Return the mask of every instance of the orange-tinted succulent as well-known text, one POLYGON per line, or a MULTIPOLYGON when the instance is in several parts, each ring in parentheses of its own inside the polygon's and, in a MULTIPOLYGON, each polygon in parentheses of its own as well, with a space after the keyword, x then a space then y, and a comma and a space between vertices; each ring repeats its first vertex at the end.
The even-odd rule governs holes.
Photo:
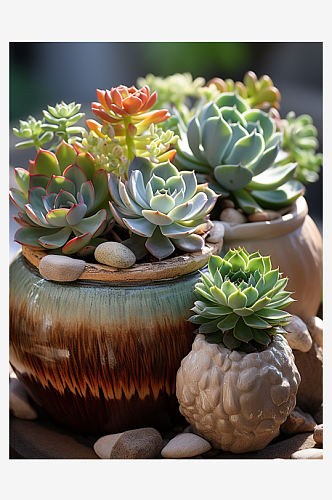
POLYGON ((92 110, 94 114, 104 122, 115 124, 130 116, 133 122, 140 122, 144 121, 148 127, 152 123, 159 123, 164 121, 171 115, 166 109, 147 112, 156 103, 157 95, 156 91, 150 94, 150 88, 146 85, 139 90, 134 86, 129 88, 123 85, 121 85, 110 90, 101 90, 97 89, 98 102, 92 102, 92 110))

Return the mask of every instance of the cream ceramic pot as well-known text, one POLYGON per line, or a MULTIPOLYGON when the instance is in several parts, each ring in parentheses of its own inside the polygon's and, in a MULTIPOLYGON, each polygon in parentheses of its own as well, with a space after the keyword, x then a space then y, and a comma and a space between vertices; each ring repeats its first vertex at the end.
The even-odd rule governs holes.
POLYGON ((295 292, 292 296, 296 301, 286 308, 289 312, 298 316, 305 321, 310 317, 316 315, 320 305, 323 281, 323 246, 322 237, 316 225, 308 214, 308 207, 304 197, 300 197, 293 205, 289 213, 278 220, 231 225, 222 221, 225 228, 223 250, 224 254, 231 248, 245 247, 248 252, 252 253, 258 250, 261 255, 270 255, 273 269, 278 267, 283 276, 289 278, 287 290, 295 292))
POLYGON ((182 361, 176 377, 176 391, 180 412, 195 429, 195 433, 207 440, 215 448, 236 453, 244 453, 263 449, 278 433, 281 425, 296 405, 296 395, 300 381, 300 375, 294 362, 294 357, 291 349, 284 337, 278 335, 264 351, 247 354, 241 352, 233 351, 205 341, 205 335, 198 334, 188 355, 182 361))

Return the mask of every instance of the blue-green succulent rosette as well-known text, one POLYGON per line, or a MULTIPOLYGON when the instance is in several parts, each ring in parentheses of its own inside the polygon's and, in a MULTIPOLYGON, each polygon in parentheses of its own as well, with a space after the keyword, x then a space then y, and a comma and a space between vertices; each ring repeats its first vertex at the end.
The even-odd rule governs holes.
POLYGON ((250 108, 249 104, 235 92, 224 92, 208 103, 198 108, 195 116, 191 118, 186 126, 182 123, 180 130, 180 139, 176 145, 177 154, 173 163, 180 169, 193 169, 199 174, 203 174, 209 181, 209 185, 215 192, 234 199, 235 203, 247 213, 259 212, 265 209, 278 209, 291 205, 304 191, 303 184, 294 178, 297 163, 292 162, 279 166, 275 165, 283 141, 283 132, 277 131, 275 120, 267 113, 259 109, 250 108))
POLYGON ((160 260, 166 258, 174 252, 175 246, 186 252, 193 252, 200 251, 205 245, 203 234, 214 225, 209 221, 209 213, 215 205, 218 195, 206 184, 198 185, 195 173, 191 171, 185 171, 179 172, 175 166, 168 161, 155 166, 147 159, 136 156, 129 166, 128 179, 125 183, 117 176, 111 172, 109 176, 109 188, 111 196, 110 208, 117 223, 137 235, 146 239, 145 246, 150 253, 160 260))

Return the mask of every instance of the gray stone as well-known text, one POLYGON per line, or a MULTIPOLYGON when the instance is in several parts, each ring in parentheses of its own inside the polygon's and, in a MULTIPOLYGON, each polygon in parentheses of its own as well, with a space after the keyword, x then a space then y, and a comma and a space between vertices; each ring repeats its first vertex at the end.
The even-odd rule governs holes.
POLYGON ((314 430, 317 424, 313 418, 309 413, 304 413, 300 408, 296 406, 292 411, 285 422, 280 426, 281 431, 285 434, 291 435, 306 432, 310 432, 314 430))
POLYGON ((156 429, 149 427, 127 431, 122 433, 115 442, 112 447, 110 454, 110 459, 151 459, 156 458, 160 451, 162 450, 164 443, 162 436, 156 429))
POLYGON ((16 417, 21 419, 30 420, 34 420, 38 418, 38 414, 29 402, 28 394, 26 390, 19 380, 13 376, 10 378, 9 391, 9 408, 12 414, 16 417))
POLYGON ((221 222, 222 221, 228 222, 231 225, 242 224, 247 222, 247 218, 244 214, 233 208, 225 208, 221 213, 219 218, 221 222))
POLYGON ((182 433, 173 438, 162 450, 161 453, 164 458, 189 458, 194 456, 199 455, 208 451, 212 448, 211 444, 204 439, 194 434, 190 433, 182 433))
POLYGON ((225 226, 219 221, 213 221, 214 227, 210 230, 209 235, 206 239, 207 242, 216 243, 219 241, 223 240, 225 232, 225 226))
POLYGON ((316 443, 319 444, 323 444, 323 424, 320 424, 315 427, 313 437, 316 443))
POLYGON ((307 327, 313 339, 318 343, 321 348, 323 348, 323 320, 320 318, 316 316, 312 316, 306 321, 307 327))
POLYGON ((299 350, 303 352, 308 352, 312 345, 312 339, 310 335, 307 327, 305 323, 297 316, 293 314, 293 321, 283 328, 289 333, 286 336, 288 343, 293 350, 299 350))
MULTIPOLYGON (((302 410, 314 416, 320 409, 323 398, 323 350, 314 340, 311 349, 307 352, 302 352, 294 349, 293 353, 295 358, 295 363, 301 375, 301 382, 299 386, 296 398, 296 403, 302 410)), ((316 422, 319 423, 317 419, 315 418, 316 422)))
POLYGON ((107 242, 99 244, 94 253, 94 257, 99 263, 118 268, 128 268, 134 265, 136 261, 136 257, 134 253, 126 246, 121 243, 113 242, 107 242))
POLYGON ((323 459, 323 450, 318 448, 313 448, 309 449, 299 450, 291 455, 291 459, 323 459))
POLYGON ((41 259, 39 265, 39 271, 42 276, 47 279, 54 281, 64 282, 68 282, 77 280, 84 270, 86 264, 84 260, 76 259, 66 256, 49 254, 41 259))

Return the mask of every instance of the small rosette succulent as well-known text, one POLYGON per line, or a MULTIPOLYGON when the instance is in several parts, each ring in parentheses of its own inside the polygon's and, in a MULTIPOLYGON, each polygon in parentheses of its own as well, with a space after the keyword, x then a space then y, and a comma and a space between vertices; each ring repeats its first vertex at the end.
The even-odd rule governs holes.
POLYGON ((284 134, 283 149, 287 154, 287 162, 292 161, 298 162, 296 170, 296 176, 298 180, 304 183, 312 183, 318 181, 320 169, 323 157, 321 153, 315 153, 319 146, 317 137, 318 133, 317 128, 313 125, 313 121, 310 115, 304 114, 297 117, 294 112, 289 112, 286 117, 282 122, 284 127, 284 134))
POLYGON ((209 273, 202 273, 199 281, 195 287, 195 295, 201 299, 196 301, 193 310, 196 314, 188 320, 199 325, 198 332, 206 335, 205 340, 209 342, 216 343, 231 350, 236 350, 248 353, 258 351, 269 345, 274 335, 286 333, 282 327, 292 321, 292 317, 288 312, 280 310, 292 302, 291 293, 284 291, 288 281, 287 277, 282 279, 278 269, 271 270, 270 257, 263 257, 257 252, 250 255, 243 247, 236 250, 230 249, 224 257, 216 256, 210 256, 208 264, 209 273))
POLYGON ((52 250, 61 249, 64 254, 73 254, 85 249, 90 245, 93 251, 94 240, 104 232, 112 218, 108 206, 109 195, 108 191, 107 174, 103 169, 95 170, 92 157, 88 154, 76 154, 74 148, 63 141, 57 149, 55 154, 49 151, 39 150, 34 162, 30 163, 29 171, 19 167, 15 169, 15 177, 20 190, 14 188, 10 189, 10 196, 12 200, 21 210, 14 219, 23 227, 15 233, 15 240, 22 245, 27 245, 35 248, 52 250))
POLYGON ((215 204, 218 196, 206 185, 197 185, 196 177, 194 172, 180 172, 169 161, 155 166, 145 158, 136 157, 131 163, 128 173, 129 179, 124 183, 113 173, 109 173, 109 187, 112 199, 110 207, 115 220, 122 226, 127 228, 134 233, 146 239, 145 245, 149 252, 160 260, 169 256, 175 250, 175 246, 187 252, 200 251, 204 245, 204 240, 201 235, 209 230, 213 225, 209 220, 209 213, 215 204))
POLYGON ((300 182, 293 179, 297 163, 290 163, 276 167, 274 164, 281 146, 283 136, 281 132, 277 131, 275 120, 267 113, 259 109, 251 109, 248 103, 235 92, 224 92, 212 101, 203 106, 194 117, 190 119, 186 128, 182 128, 181 138, 176 145, 177 154, 173 163, 180 169, 192 169, 210 179, 209 186, 224 197, 230 196, 238 206, 248 213, 260 212, 264 208, 277 209, 291 205, 303 192, 304 187, 300 182))

